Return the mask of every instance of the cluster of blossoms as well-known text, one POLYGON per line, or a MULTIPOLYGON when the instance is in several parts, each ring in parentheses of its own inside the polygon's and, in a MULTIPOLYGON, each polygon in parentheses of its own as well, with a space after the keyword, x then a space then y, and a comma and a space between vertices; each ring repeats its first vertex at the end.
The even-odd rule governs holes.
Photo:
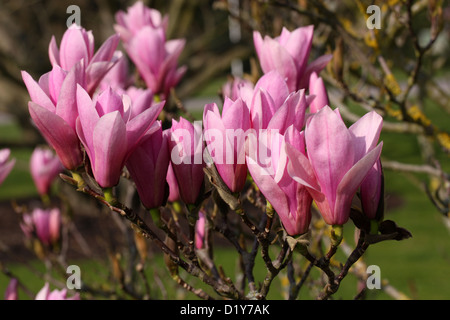
MULTIPOLYGON (((43 208, 37 207, 29 211, 22 212, 20 226, 27 240, 36 242, 32 243, 32 247, 40 258, 44 252, 57 250, 60 245, 62 221, 62 213, 58 207, 48 208, 43 208)), ((30 163, 30 173, 38 193, 48 205, 51 186, 55 179, 64 169, 59 159, 49 148, 37 146, 31 154, 30 163)), ((49 285, 47 282, 36 296, 34 300, 79 300, 80 297, 78 293, 71 297, 67 297, 67 289, 50 291, 49 285)), ((10 156, 10 149, 4 149, 0 151, 1 158, 0 167, 1 183, 11 171, 15 163, 15 159, 8 160, 10 156)), ((5 300, 17 300, 19 283, 17 279, 12 278, 5 292, 5 300)))
MULTIPOLYGON (((24 70, 21 75, 30 95, 29 110, 32 120, 57 155, 55 160, 48 152, 33 156, 32 163, 47 163, 44 171, 32 171, 40 194, 47 193, 52 180, 64 168, 72 173, 74 178, 81 172, 91 174, 100 187, 106 192, 118 184, 125 167, 128 171, 144 207, 149 210, 161 208, 168 201, 180 201, 189 206, 198 205, 202 197, 206 167, 214 167, 231 195, 241 194, 249 180, 255 184, 278 215, 287 234, 294 236, 307 233, 311 219, 311 207, 314 200, 326 224, 340 226, 348 222, 353 197, 359 190, 363 211, 370 220, 378 218, 382 179, 380 156, 382 144, 378 142, 382 126, 382 117, 372 111, 348 128, 337 110, 330 107, 324 82, 319 74, 330 60, 332 55, 324 55, 313 61, 309 61, 313 38, 313 26, 301 27, 291 32, 284 28, 279 37, 273 38, 253 32, 254 44, 263 74, 256 83, 237 78, 223 86, 223 107, 208 103, 204 108, 203 121, 193 123, 182 117, 172 120, 170 128, 164 129, 159 117, 173 89, 178 83, 187 69, 177 64, 185 43, 184 39, 168 40, 166 36, 168 18, 138 2, 126 11, 116 13, 116 34, 107 39, 95 53, 93 33, 73 24, 65 33, 58 47, 55 37, 50 41, 49 54, 52 70, 35 80, 24 70), (146 87, 136 87, 130 74, 127 55, 134 64, 146 87), (116 49, 121 40, 127 54, 116 49)), ((49 244, 57 238, 59 214, 38 211, 27 217, 22 227, 26 233, 36 232, 41 241, 49 244)), ((203 247, 206 212, 200 211, 197 227, 196 248, 203 247)), ((5 158, 1 153, 0 165, 5 158)))
MULTIPOLYGON (((369 112, 348 129, 337 110, 330 108, 325 86, 320 73, 330 60, 332 55, 324 55, 309 63, 310 51, 313 39, 313 26, 301 27, 291 32, 284 28, 279 37, 273 38, 254 32, 253 39, 263 74, 256 83, 237 78, 223 87, 224 102, 221 110, 215 103, 204 106, 203 123, 192 123, 182 117, 172 120, 171 127, 164 130, 159 116, 172 89, 180 80, 186 69, 177 67, 177 60, 185 44, 184 39, 166 40, 168 18, 138 2, 126 11, 116 13, 116 35, 111 36, 95 53, 93 33, 75 25, 66 31, 58 48, 55 38, 50 42, 49 51, 52 70, 35 81, 25 70, 21 74, 30 94, 29 111, 35 125, 53 148, 66 169, 75 172, 86 167, 83 161, 85 152, 92 175, 100 187, 107 189, 118 185, 122 170, 126 167, 136 187, 143 205, 148 209, 160 208, 168 201, 183 201, 187 206, 198 203, 204 180, 204 167, 213 165, 231 193, 239 194, 250 177, 275 210, 288 234, 297 235, 307 232, 311 218, 311 203, 315 202, 325 222, 331 225, 343 225, 348 221, 353 197, 359 189, 364 212, 373 219, 378 211, 381 185, 381 164, 379 160, 382 144, 378 142, 383 120, 376 112, 369 112), (126 55, 116 49, 120 40, 145 83, 147 88, 134 87, 126 55), (205 161, 206 152, 212 162, 205 161)), ((38 188, 45 193, 47 182, 43 181, 38 188)), ((60 172, 56 167, 51 172, 60 172)))

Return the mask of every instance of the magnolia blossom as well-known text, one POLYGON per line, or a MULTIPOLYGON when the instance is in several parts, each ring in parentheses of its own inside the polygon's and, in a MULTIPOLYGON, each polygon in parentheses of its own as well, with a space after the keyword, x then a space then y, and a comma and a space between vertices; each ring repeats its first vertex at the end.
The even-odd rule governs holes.
POLYGON ((170 89, 176 86, 188 68, 184 66, 177 68, 178 59, 185 45, 185 40, 181 39, 167 40, 165 33, 163 28, 155 28, 147 26, 142 29, 127 43, 124 46, 129 56, 136 66, 139 72, 149 89, 156 94, 161 94, 166 98, 170 93, 170 89))
POLYGON ((247 87, 253 89, 253 84, 251 81, 237 77, 228 80, 222 87, 221 91, 223 98, 227 97, 233 101, 237 100, 240 96, 240 89, 243 87, 247 87))
MULTIPOLYGON (((77 123, 77 133, 84 146, 90 161, 93 174, 95 179, 100 186, 106 188, 115 186, 118 182, 126 161, 152 126, 164 106, 164 102, 153 104, 151 91, 139 98, 132 104, 130 98, 126 95, 120 96, 110 88, 102 92, 92 101, 87 92, 79 85, 77 91, 77 101, 79 116, 77 123)), ((154 130, 158 129, 155 125, 154 130)))
POLYGON ((294 92, 290 92, 286 82, 277 71, 271 71, 261 77, 254 87, 243 84, 240 88, 240 96, 246 104, 250 111, 251 125, 257 134, 262 129, 278 129, 282 135, 290 125, 294 125, 299 131, 303 127, 304 123, 306 109, 308 105, 308 101, 305 95, 305 90, 301 90, 294 92))
POLYGON ((78 116, 78 112, 76 102, 76 89, 77 85, 84 83, 83 63, 79 62, 72 67, 68 73, 56 64, 51 71, 41 76, 38 82, 34 81, 32 77, 26 72, 22 70, 22 78, 28 90, 31 100, 29 103, 29 111, 34 123, 51 147, 53 147, 65 168, 70 170, 75 169, 81 165, 83 159, 79 144, 79 140, 76 134, 76 120, 78 116))
POLYGON ((52 151, 47 148, 36 147, 33 152, 30 159, 30 172, 39 194, 43 195, 48 193, 52 183, 59 174, 64 169, 58 157, 54 155, 52 151))
POLYGON ((82 27, 72 24, 66 31, 63 36, 59 48, 58 48, 55 37, 52 37, 49 47, 49 56, 52 66, 58 66, 67 71, 71 70, 73 66, 82 61, 84 70, 86 77, 86 89, 92 95, 100 82, 108 71, 113 67, 116 62, 117 56, 114 55, 120 39, 118 34, 110 36, 101 46, 96 53, 94 52, 95 40, 92 31, 87 31, 82 27))
POLYGON ((290 144, 286 143, 286 151, 289 159, 288 170, 293 179, 307 187, 318 207, 326 223, 332 225, 343 225, 349 218, 350 210, 353 197, 370 170, 379 159, 382 147, 382 142, 376 146, 382 125, 382 118, 374 112, 370 112, 348 129, 337 112, 326 106, 312 116, 305 129, 306 155, 290 144))
POLYGON ((150 26, 153 28, 163 28, 166 32, 168 25, 168 15, 162 16, 158 10, 146 7, 142 1, 137 1, 134 5, 129 7, 125 13, 123 10, 118 11, 115 15, 116 24, 114 26, 116 32, 120 34, 121 39, 126 43, 142 29, 146 26, 150 26))
POLYGON ((155 94, 162 95, 167 98, 172 88, 177 85, 186 71, 186 66, 177 68, 177 61, 185 45, 185 40, 181 39, 167 40, 166 34, 168 23, 168 16, 163 17, 159 11, 147 7, 140 1, 128 8, 127 12, 119 11, 116 15, 116 19, 115 30, 120 34, 127 52, 129 56, 136 66, 147 86, 155 94))
POLYGON ((171 152, 171 160, 173 171, 177 181, 181 200, 186 204, 196 204, 204 179, 203 145, 201 127, 196 124, 194 125, 190 122, 182 117, 177 121, 172 118, 172 125, 170 133, 169 148, 171 152))
POLYGON ((60 237, 61 219, 61 213, 58 208, 48 209, 35 208, 31 213, 27 213, 22 216, 23 220, 20 225, 22 230, 28 238, 32 238, 35 234, 42 244, 48 245, 52 245, 56 243, 60 237))
MULTIPOLYGON (((361 202, 363 211, 369 219, 375 219, 379 210, 380 199, 382 196, 382 166, 381 161, 379 158, 370 170, 361 184, 360 190, 361 202)), ((358 144, 360 147, 357 152, 357 158, 361 158, 364 154, 369 152, 375 148, 375 144, 379 137, 382 126, 382 117, 374 112, 372 112, 365 115, 350 128, 351 132, 355 139, 367 142, 358 144)))
POLYGON ((163 132, 160 122, 158 122, 158 129, 152 133, 143 138, 143 141, 130 156, 126 163, 126 165, 135 184, 142 203, 147 209, 157 208, 165 204, 169 192, 166 180, 167 173, 170 160, 170 156, 168 142, 168 131, 163 132))
POLYGON ((65 289, 65 288, 61 290, 55 289, 51 292, 50 289, 49 283, 46 283, 43 288, 39 291, 35 298, 35 300, 80 300, 80 296, 79 293, 75 293, 72 297, 67 297, 67 289, 65 289))
POLYGON ((234 102, 226 97, 221 116, 217 104, 209 104, 205 106, 203 117, 205 141, 207 141, 207 147, 219 174, 231 192, 239 192, 243 189, 247 175, 247 167, 245 163, 245 143, 246 133, 250 128, 250 119, 249 112, 243 101, 239 99, 234 102))
POLYGON ((15 164, 16 159, 10 159, 10 149, 4 148, 6 149, 0 149, 0 185, 4 181, 9 174, 13 168, 15 164))
POLYGON ((310 63, 308 63, 313 37, 314 27, 312 25, 298 28, 291 32, 284 27, 279 37, 273 38, 266 36, 263 38, 259 32, 254 31, 253 36, 255 49, 259 59, 261 67, 264 73, 276 70, 286 79, 290 92, 308 87, 309 77, 312 72, 319 73, 327 64, 333 55, 326 55, 322 56, 310 63))
MULTIPOLYGON (((247 162, 249 171, 255 183, 277 213, 287 233, 293 236, 305 233, 308 229, 311 219, 311 207, 312 199, 305 186, 293 180, 288 173, 286 164, 288 160, 284 144, 289 143, 295 146, 296 150, 304 150, 304 142, 303 133, 300 133, 292 124, 286 131, 285 136, 274 130, 269 130, 267 136, 267 146, 270 151, 270 155, 264 160, 255 156, 251 152, 247 157, 247 162)), ((256 145, 256 140, 252 142, 256 145)))

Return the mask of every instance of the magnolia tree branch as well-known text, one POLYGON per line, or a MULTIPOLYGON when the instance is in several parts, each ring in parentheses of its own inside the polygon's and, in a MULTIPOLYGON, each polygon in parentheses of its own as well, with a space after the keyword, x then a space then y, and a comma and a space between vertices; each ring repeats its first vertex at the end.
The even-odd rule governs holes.
POLYGON ((183 260, 164 243, 139 216, 132 211, 132 210, 117 202, 117 199, 113 199, 107 200, 104 195, 98 193, 87 186, 72 178, 65 175, 61 174, 61 178, 65 181, 75 186, 77 186, 78 190, 93 197, 106 206, 112 211, 117 213, 124 218, 131 222, 134 227, 146 238, 151 240, 160 247, 163 252, 170 257, 170 260, 193 276, 197 277, 207 284, 213 287, 218 292, 224 295, 232 297, 236 299, 242 298, 240 294, 231 286, 216 281, 193 263, 189 263, 183 260))

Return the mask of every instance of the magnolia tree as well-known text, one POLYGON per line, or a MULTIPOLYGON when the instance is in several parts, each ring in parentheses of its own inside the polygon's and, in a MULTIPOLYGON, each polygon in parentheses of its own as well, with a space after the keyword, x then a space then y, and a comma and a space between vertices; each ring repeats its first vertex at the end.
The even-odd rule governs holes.
MULTIPOLYGON (((66 266, 62 254, 63 225, 69 222, 48 196, 54 179, 61 179, 125 220, 134 234, 134 243, 140 255, 134 269, 141 277, 124 278, 117 260, 112 261, 121 285, 117 293, 102 291, 83 281, 69 299, 119 294, 142 299, 151 298, 152 279, 147 279, 143 270, 153 264, 146 251, 151 243, 164 255, 168 273, 178 285, 203 299, 266 299, 275 279, 282 273, 288 276, 289 288, 286 298, 297 299, 301 290, 310 290, 318 299, 328 299, 339 290, 341 282, 351 272, 361 281, 354 295, 361 298, 366 288, 368 274, 365 269, 355 267, 370 246, 382 241, 408 239, 412 234, 384 216, 384 179, 381 155, 383 143, 380 139, 384 114, 376 108, 367 108, 365 114, 347 122, 348 108, 333 103, 331 93, 322 76, 325 68, 334 71, 334 80, 343 83, 342 53, 338 45, 333 53, 313 55, 315 31, 314 25, 283 27, 281 33, 272 36, 253 30, 253 44, 259 73, 243 77, 233 77, 223 85, 220 95, 222 104, 209 103, 204 106, 202 117, 194 118, 180 106, 175 94, 178 83, 186 74, 187 66, 179 66, 178 59, 186 44, 185 39, 168 39, 167 30, 170 17, 139 2, 115 14, 115 32, 95 51, 94 32, 75 24, 69 27, 60 41, 52 37, 48 51, 52 70, 35 80, 27 71, 22 71, 22 78, 30 97, 28 108, 31 120, 49 145, 35 149, 30 162, 31 173, 43 202, 41 208, 16 208, 21 214, 21 228, 39 256, 48 263, 66 266), (240 262, 236 275, 227 274, 217 263, 216 239, 225 240, 235 250, 240 262), (355 230, 355 241, 343 239, 344 230, 355 230), (266 276, 258 278, 255 268, 262 268, 266 276), (139 203, 128 200, 138 196, 139 203), (340 248, 345 255, 336 255, 340 248)), ((66 286, 51 292, 47 282, 35 299, 68 299, 66 286)), ((0 153, 0 182, 14 166, 7 149, 0 153)), ((21 282, 12 275, 6 299, 16 299, 21 282)), ((342 85, 342 93, 358 98, 358 94, 342 85)), ((301 8, 292 5, 290 9, 301 12, 301 8)), ((391 290, 396 298, 402 295, 391 290)))

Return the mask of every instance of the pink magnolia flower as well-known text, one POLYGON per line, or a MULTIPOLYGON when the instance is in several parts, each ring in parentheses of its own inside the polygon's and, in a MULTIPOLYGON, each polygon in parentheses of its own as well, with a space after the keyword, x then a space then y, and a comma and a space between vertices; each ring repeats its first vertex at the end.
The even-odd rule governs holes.
POLYGON ((286 79, 290 92, 302 89, 307 88, 310 74, 314 71, 318 73, 324 68, 331 59, 332 55, 326 55, 322 56, 308 64, 309 57, 313 38, 314 27, 312 25, 298 28, 291 32, 284 27, 279 37, 273 38, 266 36, 263 38, 259 32, 254 31, 253 36, 255 49, 259 59, 261 67, 264 73, 276 70, 286 79))
POLYGON ((317 205, 326 223, 332 225, 342 225, 348 220, 353 197, 370 170, 379 158, 382 147, 382 142, 376 146, 383 119, 373 111, 361 119, 348 129, 340 117, 338 113, 325 106, 311 117, 306 126, 305 135, 307 154, 306 156, 288 143, 286 145, 286 151, 289 159, 288 172, 296 181, 306 186, 317 205))
POLYGON ((169 146, 171 154, 171 160, 173 171, 177 181, 181 200, 186 204, 195 204, 199 196, 204 180, 204 174, 203 169, 204 165, 203 158, 203 153, 202 128, 197 124, 194 125, 190 122, 182 117, 177 121, 173 119, 170 133, 169 146))
POLYGON ((243 189, 247 175, 247 167, 245 161, 245 141, 247 132, 250 128, 250 117, 248 109, 240 98, 234 102, 226 97, 223 108, 221 117, 218 107, 215 103, 206 105, 204 109, 203 120, 205 130, 204 133, 210 155, 213 160, 219 174, 231 192, 239 192, 243 189))
POLYGON ((147 209, 158 208, 164 205, 167 199, 169 190, 166 180, 167 172, 170 160, 168 141, 168 131, 162 131, 161 125, 158 121, 158 129, 152 133, 143 138, 143 141, 130 156, 126 162, 126 166, 130 173, 131 177, 135 183, 139 195, 142 203, 147 209))
POLYGON ((308 102, 305 96, 305 90, 301 90, 294 92, 290 92, 286 82, 277 71, 270 71, 259 79, 255 86, 242 85, 240 88, 240 96, 245 102, 250 111, 251 122, 252 128, 258 131, 262 129, 278 129, 282 135, 290 125, 294 124, 297 129, 301 130, 304 124, 305 114, 308 102))
POLYGON ((56 65, 53 67, 52 71, 41 76, 38 82, 34 81, 30 75, 26 72, 22 70, 22 78, 28 90, 31 100, 29 103, 29 111, 34 123, 49 144, 56 152, 62 163, 67 169, 71 170, 75 169, 81 165, 83 159, 79 144, 79 140, 76 134, 76 120, 78 116, 76 101, 76 85, 84 83, 83 63, 80 62, 74 65, 69 73, 56 65))
MULTIPOLYGON (((367 153, 374 149, 379 138, 382 127, 382 117, 373 111, 365 115, 357 122, 350 127, 350 130, 355 139, 359 140, 361 142, 357 145, 356 156, 358 158, 362 158, 367 153)), ((361 200, 363 211, 369 219, 375 219, 377 214, 380 201, 382 184, 382 168, 381 161, 379 158, 370 170, 361 184, 360 191, 361 200)))
POLYGON ((177 68, 177 62, 185 44, 185 39, 166 40, 166 34, 168 23, 168 16, 163 17, 159 11, 147 7, 140 1, 128 8, 127 13, 120 11, 116 14, 116 21, 115 30, 120 34, 127 52, 129 56, 136 66, 147 86, 155 94, 162 95, 164 99, 167 99, 171 89, 177 85, 186 71, 186 66, 177 68))
POLYGON ((252 82, 248 80, 236 77, 232 79, 229 79, 222 87, 222 94, 224 98, 227 97, 233 101, 237 100, 240 96, 240 91, 241 87, 247 87, 253 89, 253 85, 254 86, 252 82))
POLYGON ((18 300, 18 280, 14 278, 12 278, 9 283, 7 288, 5 292, 5 300, 18 300))
POLYGON ((178 68, 177 65, 178 59, 185 45, 185 40, 181 39, 167 40, 163 27, 155 28, 151 26, 145 26, 124 45, 129 56, 136 66, 147 86, 155 94, 163 95, 165 98, 169 95, 171 88, 175 87, 187 70, 185 66, 178 68))
POLYGON ((54 155, 52 151, 46 148, 36 147, 33 152, 30 159, 30 169, 31 175, 40 195, 48 194, 50 188, 53 181, 59 174, 64 169, 58 157, 54 155))
POLYGON ((79 293, 75 293, 72 297, 67 297, 67 289, 63 289, 61 290, 55 289, 51 291, 48 283, 46 283, 43 288, 39 291, 35 298, 35 300, 80 300, 80 296, 79 293))
POLYGON ((310 113, 315 113, 319 110, 325 106, 329 105, 328 95, 322 78, 318 76, 316 72, 312 72, 310 76, 309 83, 309 92, 310 96, 314 96, 314 98, 311 102, 309 106, 310 109, 310 113))
POLYGON ((121 173, 126 161, 152 126, 164 106, 164 102, 152 105, 152 93, 148 92, 133 103, 127 95, 120 96, 110 88, 102 92, 93 101, 83 87, 77 86, 77 101, 79 116, 77 123, 77 132, 90 160, 92 171, 95 179, 100 186, 106 188, 115 186, 119 181, 121 173))
POLYGON ((180 196, 178 184, 173 169, 172 164, 170 161, 167 173, 166 180, 169 186, 169 192, 168 201, 173 202, 181 200, 180 196))
POLYGON ((311 207, 312 199, 305 186, 295 181, 288 174, 286 165, 288 160, 285 148, 286 143, 292 144, 296 150, 304 150, 304 142, 303 131, 301 134, 292 124, 286 131, 285 136, 274 130, 269 131, 267 136, 268 140, 267 145, 270 151, 270 155, 266 162, 254 157, 254 153, 250 153, 247 157, 247 163, 249 171, 255 183, 277 213, 287 233, 293 236, 305 233, 309 227, 311 219, 311 207))
POLYGON ((166 31, 168 26, 168 15, 162 16, 158 10, 146 7, 142 1, 137 1, 134 5, 129 7, 126 12, 120 10, 115 15, 116 24, 114 26, 116 32, 120 34, 121 39, 126 43, 142 29, 146 26, 150 26, 155 29, 161 27, 166 31))
POLYGON ((110 36, 101 46, 95 54, 94 50, 95 42, 92 31, 87 31, 83 28, 73 24, 67 29, 62 38, 59 50, 54 35, 52 38, 49 47, 49 56, 52 66, 58 66, 67 71, 71 70, 74 65, 82 61, 86 78, 86 89, 92 95, 102 79, 115 63, 113 58, 120 39, 118 34, 110 36))
POLYGON ((48 209, 44 209, 36 208, 30 213, 24 214, 22 223, 20 225, 23 231, 27 237, 32 238, 35 234, 39 240, 44 244, 48 246, 54 244, 58 241, 60 237, 61 219, 61 213, 58 208, 48 209))
POLYGON ((195 231, 195 245, 197 249, 203 249, 205 246, 205 238, 206 218, 205 214, 201 209, 199 212, 199 217, 197 221, 196 220, 195 231))
POLYGON ((10 149, 6 148, 4 149, 0 149, 0 185, 4 181, 9 174, 13 168, 15 164, 16 159, 10 159, 10 149))

